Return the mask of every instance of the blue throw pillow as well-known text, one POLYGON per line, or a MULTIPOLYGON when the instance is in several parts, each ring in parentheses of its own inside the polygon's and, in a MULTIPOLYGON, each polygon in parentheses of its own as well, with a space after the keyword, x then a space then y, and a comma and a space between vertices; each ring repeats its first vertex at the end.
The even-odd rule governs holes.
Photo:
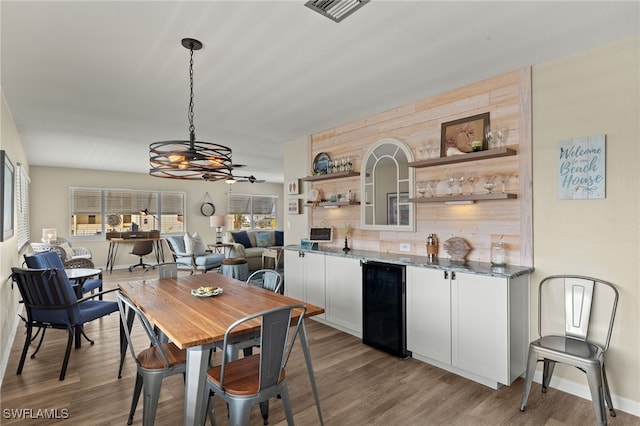
POLYGON ((251 242, 248 235, 246 231, 240 231, 238 232, 232 232, 232 235, 235 242, 241 244, 246 248, 251 248, 252 246, 251 242))
POLYGON ((275 231, 275 246, 284 246, 284 232, 282 231, 275 231))
POLYGON ((255 236, 257 247, 269 247, 272 245, 270 240, 270 236, 269 233, 261 232, 257 233, 255 233, 255 236))

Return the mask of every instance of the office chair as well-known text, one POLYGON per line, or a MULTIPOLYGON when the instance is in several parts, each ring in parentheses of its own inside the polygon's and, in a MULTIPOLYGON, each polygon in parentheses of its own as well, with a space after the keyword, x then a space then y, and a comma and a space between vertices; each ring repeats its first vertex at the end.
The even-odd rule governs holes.
POLYGON ((144 241, 136 241, 130 253, 131 254, 139 256, 139 263, 129 266, 130 273, 134 268, 139 266, 143 268, 143 271, 147 267, 152 266, 143 262, 143 257, 153 252, 153 248, 154 240, 146 240, 144 241))

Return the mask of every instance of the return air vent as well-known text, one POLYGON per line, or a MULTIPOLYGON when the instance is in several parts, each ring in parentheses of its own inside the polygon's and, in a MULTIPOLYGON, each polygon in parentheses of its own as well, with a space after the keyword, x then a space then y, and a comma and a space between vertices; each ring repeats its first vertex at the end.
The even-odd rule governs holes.
POLYGON ((340 22, 345 18, 370 1, 371 0, 309 0, 304 5, 321 14, 336 22, 340 22))

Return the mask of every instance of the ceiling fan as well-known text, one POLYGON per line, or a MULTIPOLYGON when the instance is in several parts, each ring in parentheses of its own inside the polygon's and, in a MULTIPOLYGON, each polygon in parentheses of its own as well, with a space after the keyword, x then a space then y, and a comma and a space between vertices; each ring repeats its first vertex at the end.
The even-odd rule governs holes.
POLYGON ((266 181, 263 179, 257 179, 254 175, 244 176, 237 176, 233 175, 231 179, 227 179, 226 181, 228 184, 232 184, 236 182, 247 182, 252 183, 252 184, 257 182, 261 183, 266 181))

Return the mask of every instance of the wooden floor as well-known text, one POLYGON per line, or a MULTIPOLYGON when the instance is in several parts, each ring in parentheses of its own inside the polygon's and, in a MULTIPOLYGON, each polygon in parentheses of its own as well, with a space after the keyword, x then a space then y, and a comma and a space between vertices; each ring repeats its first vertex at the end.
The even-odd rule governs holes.
MULTIPOLYGON (((313 321, 308 321, 307 326, 313 363, 326 425, 569 425, 584 425, 595 424, 592 402, 552 389, 546 394, 541 394, 539 385, 534 383, 526 412, 519 412, 522 384, 522 379, 497 391, 413 359, 400 360, 362 344, 359 339, 313 321)), ((66 332, 49 329, 42 348, 35 359, 27 358, 22 375, 15 374, 23 342, 23 327, 20 323, 2 386, 0 408, 2 425, 16 425, 59 423, 73 425, 125 425, 130 405, 135 376, 135 365, 129 354, 126 361, 123 379, 117 379, 118 359, 118 317, 114 314, 86 326, 86 333, 96 341, 93 347, 84 342, 82 348, 72 352, 65 381, 59 382, 58 377, 66 341, 66 332), (68 419, 52 420, 35 419, 45 411, 68 419), (12 419, 11 411, 28 415, 28 419, 12 419)), ((287 376, 295 420, 298 425, 317 425, 318 420, 299 343, 293 351, 287 370, 287 376)), ((177 425, 182 423, 184 385, 179 375, 164 380, 155 425, 177 425)), ((132 279, 141 273, 119 270, 105 276, 106 287, 113 288, 118 282, 132 279)), ((271 400, 270 425, 286 424, 280 400, 271 400)), ((640 418, 618 411, 618 417, 609 419, 610 425, 640 425, 640 418)), ((226 407, 216 398, 215 403, 217 424, 227 425, 226 407)), ((262 425, 258 407, 253 407, 251 425, 262 425)), ((142 424, 142 401, 141 400, 133 424, 142 424)), ((144 336, 138 333, 136 339, 142 341, 144 336)))

